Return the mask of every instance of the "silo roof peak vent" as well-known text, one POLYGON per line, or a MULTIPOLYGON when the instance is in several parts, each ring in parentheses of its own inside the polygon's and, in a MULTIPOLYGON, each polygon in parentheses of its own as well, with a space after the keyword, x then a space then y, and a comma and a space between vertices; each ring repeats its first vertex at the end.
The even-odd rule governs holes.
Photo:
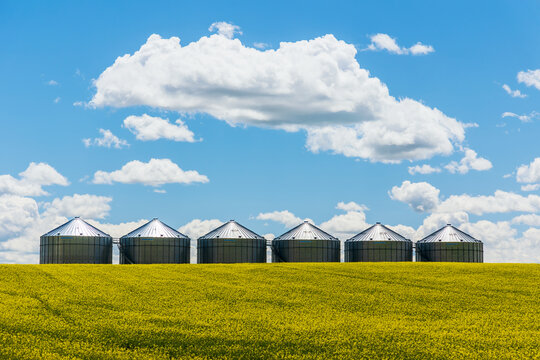
POLYGON ((169 226, 165 224, 156 218, 125 235, 121 238, 145 237, 146 238, 160 237, 169 238, 184 238, 188 239, 188 237, 169 226))
POLYGON ((44 236, 77 236, 100 237, 110 237, 109 235, 93 226, 88 223, 79 217, 75 217, 62 225, 54 229, 43 235, 44 236))
POLYGON ((198 239, 215 239, 219 238, 226 239, 264 239, 264 238, 233 220, 230 221, 220 226, 201 237, 198 239))
POLYGON ((408 239, 378 222, 370 227, 351 238, 345 241, 389 241, 408 242, 412 241, 408 239))
POLYGON ((451 225, 447 225, 422 239, 417 242, 420 243, 443 242, 462 242, 481 243, 481 241, 451 225))
POLYGON ((338 239, 322 230, 309 222, 304 220, 304 222, 283 234, 275 238, 274 240, 291 240, 295 239, 304 240, 338 240, 338 239))

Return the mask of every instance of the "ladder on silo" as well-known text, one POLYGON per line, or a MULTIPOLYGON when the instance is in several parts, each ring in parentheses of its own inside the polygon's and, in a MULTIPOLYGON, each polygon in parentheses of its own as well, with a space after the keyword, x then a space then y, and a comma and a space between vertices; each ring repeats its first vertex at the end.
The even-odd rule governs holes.
POLYGON ((134 264, 134 262, 132 261, 124 250, 118 238, 113 238, 113 244, 116 244, 118 248, 122 259, 126 260, 128 264, 134 264))
POLYGON ((272 254, 276 256, 277 259, 281 262, 286 262, 279 254, 279 252, 278 252, 273 244, 273 241, 271 240, 267 240, 266 242, 266 246, 269 247, 270 247, 272 254))

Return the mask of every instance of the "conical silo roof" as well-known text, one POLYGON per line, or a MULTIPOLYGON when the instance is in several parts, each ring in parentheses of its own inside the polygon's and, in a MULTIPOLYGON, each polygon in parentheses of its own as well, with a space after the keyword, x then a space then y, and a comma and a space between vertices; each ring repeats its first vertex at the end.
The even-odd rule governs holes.
POLYGON ((325 232, 307 221, 304 222, 283 234, 275 238, 274 240, 293 240, 297 239, 306 240, 339 240, 331 235, 325 232))
POLYGON ((226 223, 211 231, 205 235, 198 239, 260 239, 264 240, 264 238, 233 220, 226 223))
POLYGON ((378 222, 376 224, 370 227, 351 238, 346 241, 390 241, 407 242, 411 242, 411 240, 407 239, 401 235, 378 222))
POLYGON ((109 237, 111 236, 105 233, 93 226, 89 224, 80 218, 76 217, 62 225, 54 229, 43 235, 44 236, 76 236, 99 237, 109 237))
POLYGON ((422 239, 417 242, 420 243, 446 242, 472 242, 477 243, 482 241, 476 239, 470 235, 458 229, 450 224, 447 225, 431 234, 422 239))
POLYGON ((167 225, 162 222, 156 218, 125 235, 121 238, 133 238, 137 237, 154 238, 182 238, 189 239, 187 236, 181 233, 167 225))

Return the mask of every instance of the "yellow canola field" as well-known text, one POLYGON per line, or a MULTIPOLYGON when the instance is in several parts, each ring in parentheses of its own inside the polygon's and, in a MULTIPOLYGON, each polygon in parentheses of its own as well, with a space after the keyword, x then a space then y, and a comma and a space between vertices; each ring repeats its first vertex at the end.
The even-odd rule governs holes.
POLYGON ((168 359, 172 358, 219 359, 540 359, 540 265, 526 264, 374 263, 298 264, 171 265, 0 265, 0 359, 168 359))

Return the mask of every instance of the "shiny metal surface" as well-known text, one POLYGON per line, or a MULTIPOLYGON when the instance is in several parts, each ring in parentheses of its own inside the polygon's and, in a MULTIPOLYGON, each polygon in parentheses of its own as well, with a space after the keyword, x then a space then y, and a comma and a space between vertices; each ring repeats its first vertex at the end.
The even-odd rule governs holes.
POLYGON ((443 262, 483 262, 483 243, 480 241, 449 224, 421 240, 416 243, 416 261, 443 262))
POLYGON ((74 218, 61 226, 45 234, 40 237, 40 264, 73 264, 77 263, 86 264, 112 264, 112 238, 108 235, 79 218, 74 218))
POLYGON ((44 236, 77 236, 106 237, 110 237, 109 235, 96 228, 78 217, 75 217, 62 225, 54 229, 43 235, 44 236))
POLYGON ((233 220, 226 223, 211 231, 205 235, 200 237, 199 239, 217 239, 221 238, 232 239, 240 239, 244 238, 253 239, 264 239, 264 238, 233 220))
POLYGON ((345 262, 387 262, 412 261, 413 256, 412 247, 412 241, 404 237, 383 225, 377 222, 376 224, 363 231, 351 238, 345 241, 345 248, 344 250, 345 262))
POLYGON ((376 224, 370 227, 356 235, 347 240, 347 242, 354 241, 388 241, 407 242, 411 242, 411 240, 407 239, 401 235, 385 226, 380 223, 376 223, 376 224))
POLYGON ((306 221, 272 240, 272 262, 340 262, 340 241, 336 238, 306 221))
POLYGON ((197 263, 262 263, 266 262, 266 240, 261 236, 232 220, 207 233, 197 240, 197 263))
POLYGON ((138 237, 153 238, 180 238, 189 239, 187 236, 181 233, 169 226, 165 224, 156 218, 145 224, 138 228, 123 236, 120 238, 134 238, 138 237))
POLYGON ((190 263, 190 239, 186 236, 157 219, 154 219, 149 222, 125 235, 119 239, 120 260, 120 264, 139 264, 190 263))
POLYGON ((346 241, 344 255, 345 257, 344 262, 391 262, 412 261, 413 257, 412 242, 408 241, 346 241))
POLYGON ((175 264, 190 263, 190 238, 148 238, 138 237, 130 238, 122 237, 119 242, 120 255, 119 260, 120 264, 175 264))
POLYGON ((438 230, 422 239, 417 242, 418 243, 441 242, 468 242, 477 243, 482 241, 476 239, 470 235, 458 229, 450 224, 447 225, 438 230))
POLYGON ((483 244, 480 242, 431 242, 419 243, 416 244, 416 261, 423 262, 466 262, 483 263, 483 244))
POLYGON ((274 239, 275 240, 293 240, 297 239, 306 240, 339 240, 331 235, 325 232, 319 228, 305 220, 304 222, 274 239))

